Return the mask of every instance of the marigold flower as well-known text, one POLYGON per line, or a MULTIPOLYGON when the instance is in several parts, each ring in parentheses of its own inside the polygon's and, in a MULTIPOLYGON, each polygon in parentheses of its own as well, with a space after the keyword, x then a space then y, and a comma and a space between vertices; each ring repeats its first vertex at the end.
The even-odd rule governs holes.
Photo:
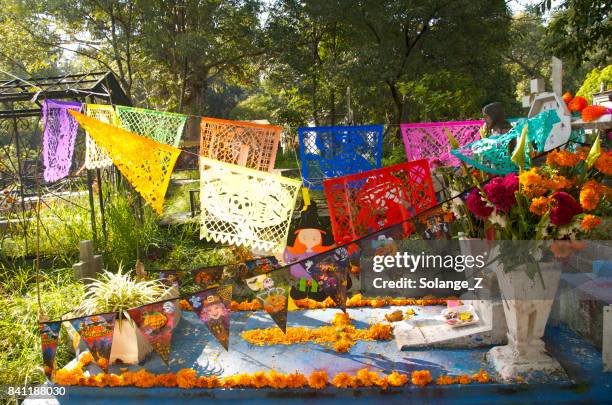
POLYGON ((582 160, 584 160, 581 155, 565 150, 554 150, 547 154, 546 164, 550 165, 554 165, 562 167, 572 167, 578 164, 582 160))
POLYGON ((109 386, 110 375, 103 372, 99 373, 94 376, 93 377, 93 385, 97 387, 104 387, 109 386))
POLYGON ((533 199, 528 210, 532 213, 536 215, 541 216, 545 215, 551 207, 554 200, 548 197, 538 197, 533 199))
POLYGON ((208 377, 208 388, 214 388, 221 387, 221 383, 220 379, 216 376, 210 376, 212 377, 208 377))
POLYGON ((253 374, 251 378, 251 385, 256 388, 262 388, 268 385, 269 384, 268 379, 264 371, 258 371, 253 374))
POLYGON ((334 349, 336 352, 343 353, 347 353, 354 344, 354 341, 347 339, 342 339, 334 343, 334 349))
POLYGON ((93 362, 94 360, 92 355, 90 351, 86 351, 82 353, 81 353, 79 357, 78 363, 82 366, 86 366, 93 362))
POLYGON ((102 368, 103 369, 107 370, 109 365, 109 360, 103 357, 100 357, 97 361, 98 366, 102 368))
POLYGON ((203 376, 199 376, 196 381, 196 383, 195 387, 199 388, 212 388, 210 387, 209 387, 208 378, 209 377, 203 376))
POLYGON ((530 197, 538 197, 544 195, 548 190, 546 180, 543 176, 539 174, 537 168, 533 168, 523 172, 519 176, 519 181, 522 187, 523 193, 530 197))
POLYGON ((456 377, 445 375, 440 375, 436 380, 436 385, 445 385, 456 384, 458 380, 456 377))
POLYGON ((326 371, 320 370, 322 371, 313 371, 310 375, 308 381, 308 385, 312 388, 317 389, 321 389, 326 387, 329 381, 329 378, 326 371))
POLYGON ((155 385, 156 381, 156 376, 144 369, 141 369, 135 373, 132 378, 132 382, 134 386, 141 388, 149 388, 155 385))
POLYGON ((478 373, 473 374, 471 378, 475 381, 476 381, 480 383, 488 383, 490 380, 490 378, 487 372, 481 369, 478 373))
POLYGON ((378 379, 379 378, 378 374, 374 372, 370 372, 368 368, 364 368, 357 371, 356 376, 357 382, 358 382, 360 386, 367 387, 374 385, 374 381, 378 379))
POLYGON ((394 370, 393 372, 386 377, 388 383, 392 386, 397 387, 405 385, 408 381, 408 375, 400 373, 394 370))
POLYGON ((583 250, 586 246, 586 244, 582 242, 569 240, 556 240, 551 243, 550 249, 556 259, 567 259, 576 251, 583 250))
POLYGON ((590 214, 586 214, 583 218, 580 226, 582 230, 586 231, 590 231, 599 225, 602 221, 599 217, 590 214))
POLYGON ((252 377, 254 377, 250 374, 238 374, 236 377, 236 385, 240 387, 249 387, 253 385, 252 377))
POLYGON ((238 381, 239 376, 237 375, 232 375, 234 376, 229 376, 224 378, 222 381, 221 386, 224 388, 232 388, 237 387, 239 386, 238 381))
POLYGON ((466 375, 463 375, 459 376, 458 380, 457 380, 459 384, 466 385, 464 384, 469 384, 471 383, 471 379, 470 376, 466 375))
POLYGON ((428 384, 432 381, 432 378, 430 373, 429 370, 416 370, 412 372, 411 376, 411 380, 412 384, 420 386, 424 386, 428 384))
POLYGON ((612 175, 612 151, 607 151, 602 153, 596 161, 594 167, 600 172, 606 175, 612 175))
POLYGON ((291 373, 293 374, 288 374, 286 378, 287 386, 289 388, 300 388, 305 387, 308 383, 308 379, 303 374, 299 373, 291 373))
POLYGON ((569 92, 565 92, 562 96, 562 99, 566 105, 567 104, 573 99, 573 97, 572 93, 568 91, 569 92))
POLYGON ((348 314, 343 312, 339 313, 335 314, 333 319, 331 323, 333 324, 331 325, 338 326, 349 325, 352 323, 348 314))
POLYGON ((573 112, 581 112, 588 104, 588 102, 584 97, 580 96, 575 96, 568 104, 568 108, 573 112))
POLYGON ((370 306, 374 308, 378 308, 382 307, 386 305, 386 301, 383 299, 372 299, 374 300, 370 300, 370 306))
POLYGON ((287 387, 287 378, 284 374, 278 373, 278 372, 274 370, 270 370, 267 377, 270 387, 277 389, 283 389, 287 387))
POLYGON ((608 113, 608 108, 600 105, 591 105, 585 107, 581 112, 582 120, 586 122, 594 121, 598 119, 605 114, 608 113))
POLYGON ((602 187, 594 180, 590 180, 584 184, 581 190, 579 195, 580 203, 583 209, 590 211, 595 209, 599 203, 602 197, 602 187))
POLYGON ((156 376, 156 386, 169 387, 173 387, 177 386, 177 378, 175 374, 173 373, 168 373, 164 374, 160 374, 156 376))
POLYGON ((352 388, 357 387, 357 383, 355 377, 343 372, 337 374, 335 374, 337 375, 333 378, 332 383, 335 387, 340 388, 352 388))
POLYGON ((56 371, 54 375, 54 380, 56 384, 63 385, 76 385, 81 377, 83 377, 83 373, 82 369, 78 368, 73 369, 69 370, 64 368, 56 371))
POLYGON ((177 385, 181 388, 192 388, 196 385, 197 379, 197 374, 195 370, 189 368, 185 368, 180 370, 176 374, 176 379, 177 385))
POLYGON ((549 188, 555 191, 561 190, 563 189, 567 189, 574 185, 574 181, 567 178, 561 175, 554 175, 548 180, 547 184, 549 188))
POLYGON ((368 338, 375 340, 388 340, 392 338, 393 334, 393 329, 391 325, 378 323, 371 326, 368 332, 368 338))
POLYGON ((123 382, 120 375, 114 374, 109 374, 108 377, 109 382, 109 386, 113 387, 122 386, 123 382))
POLYGON ((131 371, 126 371, 121 373, 120 378, 121 382, 120 386, 126 386, 133 385, 136 373, 131 371))

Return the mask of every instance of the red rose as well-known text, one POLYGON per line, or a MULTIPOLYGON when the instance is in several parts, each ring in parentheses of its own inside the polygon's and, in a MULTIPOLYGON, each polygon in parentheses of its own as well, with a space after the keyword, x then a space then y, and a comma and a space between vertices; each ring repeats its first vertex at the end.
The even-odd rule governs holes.
POLYGON ((569 223, 573 218, 575 216, 582 213, 583 211, 580 205, 572 196, 565 192, 555 192, 552 196, 556 203, 554 207, 551 209, 550 216, 551 223, 557 226, 565 225, 569 223))
POLYGON ((483 201, 477 188, 473 188, 466 201, 467 206, 470 211, 475 215, 480 218, 486 218, 493 212, 493 207, 487 206, 484 200, 483 201))

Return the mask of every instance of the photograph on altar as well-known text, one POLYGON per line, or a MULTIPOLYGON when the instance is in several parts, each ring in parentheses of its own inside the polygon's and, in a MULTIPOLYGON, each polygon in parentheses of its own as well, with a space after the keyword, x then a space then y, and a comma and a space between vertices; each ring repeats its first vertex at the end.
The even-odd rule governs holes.
POLYGON ((89 0, 5 0, 0 13, 0 403, 33 405, 202 403, 311 404, 462 404, 611 403, 612 389, 612 6, 604 0, 308 0, 195 0, 155 1, 89 0))

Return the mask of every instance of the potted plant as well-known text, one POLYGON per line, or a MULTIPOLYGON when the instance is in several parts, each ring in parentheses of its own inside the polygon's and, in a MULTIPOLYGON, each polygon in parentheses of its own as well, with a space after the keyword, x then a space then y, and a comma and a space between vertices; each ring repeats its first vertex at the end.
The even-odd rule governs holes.
POLYGON ((542 337, 559 284, 561 269, 554 259, 565 259, 581 245, 575 240, 586 237, 602 222, 598 215, 610 209, 610 189, 602 183, 612 171, 610 151, 602 153, 598 139, 589 150, 580 150, 575 153, 563 150, 550 152, 544 165, 524 170, 527 144, 525 129, 511 158, 520 168, 519 175, 514 173, 494 178, 484 186, 472 189, 466 205, 473 214, 493 225, 498 243, 494 250, 493 268, 498 278, 508 329, 508 345, 495 347, 487 355, 503 379, 514 379, 519 375, 533 370, 548 371, 560 370, 560 365, 545 352, 542 337))
MULTIPOLYGON (((152 347, 126 312, 128 309, 155 302, 178 297, 179 293, 176 287, 167 285, 158 280, 144 280, 132 276, 131 272, 124 272, 121 266, 116 274, 105 270, 97 279, 91 279, 80 305, 74 312, 74 316, 84 316, 99 313, 117 312, 118 316, 115 322, 112 347, 109 360, 110 364, 120 363, 125 364, 138 364, 152 351, 152 347)), ((73 329, 72 334, 73 343, 75 348, 80 347, 78 334, 73 329)), ((177 316, 180 316, 180 307, 176 306, 177 316)))

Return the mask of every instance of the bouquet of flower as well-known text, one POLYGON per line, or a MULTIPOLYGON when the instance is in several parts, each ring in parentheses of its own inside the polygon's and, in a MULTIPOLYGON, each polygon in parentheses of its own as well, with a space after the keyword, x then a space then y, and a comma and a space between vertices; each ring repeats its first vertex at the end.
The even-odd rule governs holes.
POLYGON ((496 177, 483 186, 473 188, 466 202, 469 209, 476 216, 486 220, 495 226, 497 233, 496 239, 513 240, 578 239, 586 235, 601 223, 601 216, 609 212, 612 189, 604 184, 605 178, 612 174, 612 151, 602 152, 598 139, 589 150, 580 149, 575 153, 565 150, 550 152, 542 166, 520 171, 518 175, 513 173, 500 177, 496 177))
MULTIPOLYGON (((518 149, 526 147, 524 140, 520 141, 512 158, 520 169, 519 174, 512 173, 501 177, 495 177, 481 187, 474 187, 467 198, 466 205, 473 214, 494 226, 497 240, 556 240, 550 248, 557 258, 561 244, 566 251, 578 246, 573 240, 587 238, 609 213, 611 206, 612 189, 605 184, 606 178, 612 174, 612 151, 602 151, 598 138, 590 149, 579 149, 576 153, 565 150, 553 151, 547 154, 546 164, 526 170, 522 169, 524 163, 516 156, 524 156, 524 151, 517 153, 518 149)), ((540 248, 540 253, 528 252, 504 252, 502 247, 501 256, 506 259, 503 263, 512 265, 504 267, 512 268, 519 264, 526 264, 537 266, 537 262, 541 257, 541 244, 533 244, 536 249, 540 248)))

